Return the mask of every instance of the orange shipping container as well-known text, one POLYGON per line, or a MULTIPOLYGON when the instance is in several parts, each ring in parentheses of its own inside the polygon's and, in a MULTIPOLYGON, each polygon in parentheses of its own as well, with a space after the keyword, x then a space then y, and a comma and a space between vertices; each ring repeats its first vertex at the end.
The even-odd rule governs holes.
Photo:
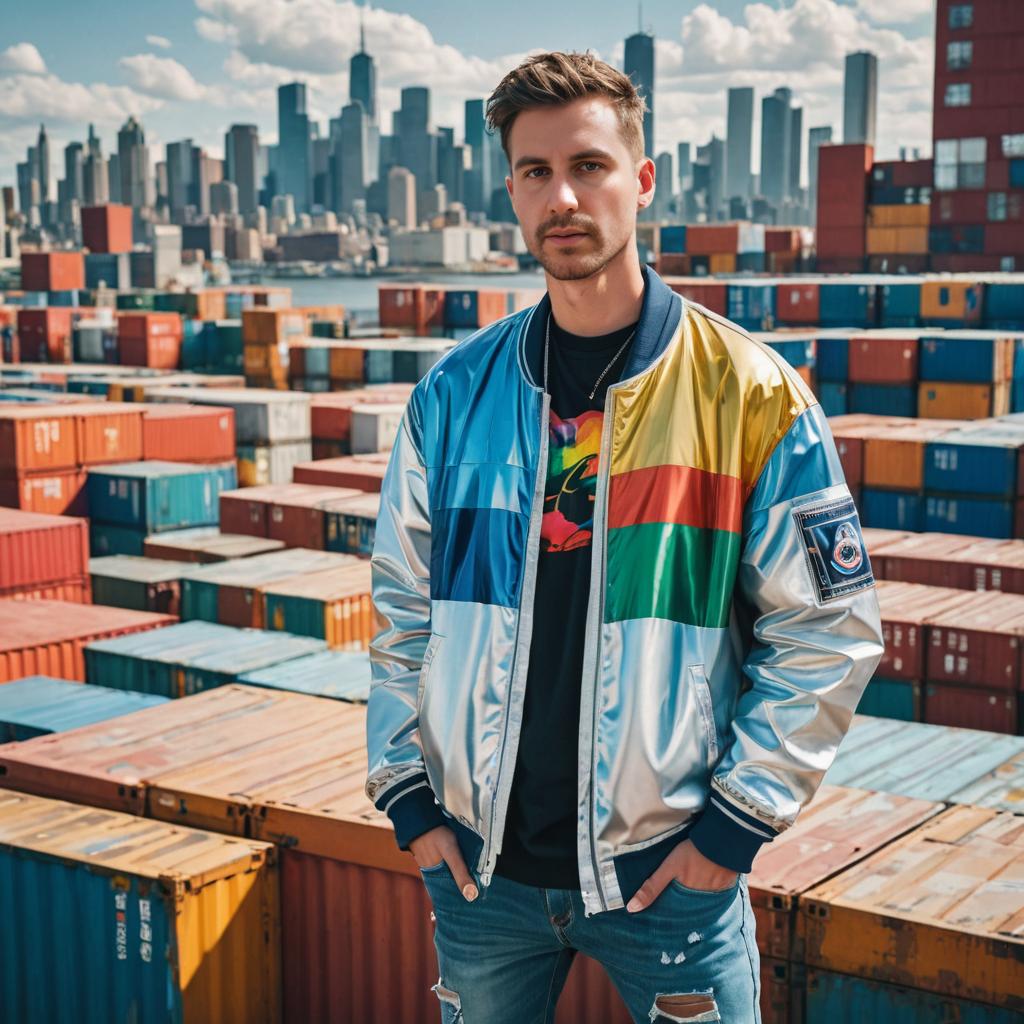
POLYGON ((958 323, 971 323, 979 321, 982 317, 983 299, 983 284, 975 279, 949 277, 951 278, 935 278, 924 281, 921 286, 921 316, 924 321, 954 320, 958 323))
POLYGON ((908 227, 927 228, 930 223, 930 204, 902 204, 900 205, 877 205, 868 207, 868 228, 893 228, 908 227))
POLYGON ((235 458, 236 450, 234 409, 227 408, 168 403, 151 403, 143 406, 142 433, 144 459, 199 463, 227 461, 235 458))
POLYGON ((34 512, 58 515, 87 515, 86 470, 72 469, 24 473, 8 478, 0 477, 0 505, 34 512))
POLYGON ((921 382, 918 386, 918 416, 925 419, 939 418, 960 420, 980 419, 992 416, 1002 416, 1009 413, 1010 397, 1010 384, 1006 380, 993 384, 956 383, 940 382, 921 382))
POLYGON ((864 467, 863 482, 865 486, 887 488, 904 491, 920 491, 923 485, 925 447, 928 442, 961 425, 957 420, 939 420, 925 421, 908 419, 905 426, 891 426, 873 436, 868 436, 864 442, 864 467))
POLYGON ((130 252, 132 248, 132 210, 130 206, 115 204, 107 204, 99 206, 82 207, 81 215, 83 243, 92 253, 123 253, 130 252))
POLYGON ((734 273, 736 270, 736 255, 733 253, 715 253, 710 255, 709 260, 709 272, 713 275, 717 274, 734 273))
POLYGON ((0 476, 10 476, 27 471, 70 469, 78 464, 75 415, 71 406, 22 406, 13 404, 8 408, 0 408, 0 476))
POLYGON ((686 227, 686 248, 689 255, 710 255, 726 253, 734 254, 738 251, 740 227, 738 223, 706 225, 692 224, 686 227))
POLYGON ((58 252, 22 252, 21 257, 22 288, 27 291, 61 291, 85 289, 84 253, 60 251, 58 252))
POLYGON ((142 408, 136 404, 109 402, 98 402, 92 405, 78 404, 73 407, 76 420, 78 463, 83 466, 122 462, 137 461, 143 458, 142 408))

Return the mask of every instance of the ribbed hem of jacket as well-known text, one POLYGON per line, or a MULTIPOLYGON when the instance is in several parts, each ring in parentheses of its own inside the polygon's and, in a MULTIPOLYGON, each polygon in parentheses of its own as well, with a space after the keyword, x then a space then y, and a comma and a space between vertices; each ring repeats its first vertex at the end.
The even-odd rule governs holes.
POLYGON ((771 841, 778 834, 763 822, 739 809, 732 802, 725 806, 725 801, 712 794, 688 836, 693 844, 702 855, 723 867, 742 873, 749 873, 752 868, 752 862, 764 843, 771 841))
POLYGON ((447 819, 435 800, 425 773, 420 773, 389 789, 375 804, 378 810, 384 811, 393 823, 396 841, 400 850, 408 850, 412 840, 437 826, 447 824, 447 819))

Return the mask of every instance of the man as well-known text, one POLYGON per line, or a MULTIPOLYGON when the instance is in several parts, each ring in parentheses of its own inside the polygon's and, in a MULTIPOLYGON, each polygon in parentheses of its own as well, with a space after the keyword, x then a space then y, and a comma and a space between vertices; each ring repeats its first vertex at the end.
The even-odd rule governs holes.
POLYGON ((759 964, 745 874, 760 846, 791 825, 821 783, 881 652, 879 612, 858 519, 822 409, 792 368, 729 321, 677 296, 637 258, 636 216, 654 197, 655 168, 642 149, 643 102, 627 76, 589 55, 550 53, 531 58, 507 76, 489 99, 488 116, 510 160, 507 187, 526 242, 546 272, 548 292, 538 306, 480 330, 440 360, 414 390, 384 479, 373 560, 374 600, 384 625, 371 646, 373 681, 368 710, 369 797, 392 818, 399 847, 412 851, 434 904, 443 1019, 479 1024, 548 1023, 576 950, 602 962, 636 1020, 758 1022, 759 964))

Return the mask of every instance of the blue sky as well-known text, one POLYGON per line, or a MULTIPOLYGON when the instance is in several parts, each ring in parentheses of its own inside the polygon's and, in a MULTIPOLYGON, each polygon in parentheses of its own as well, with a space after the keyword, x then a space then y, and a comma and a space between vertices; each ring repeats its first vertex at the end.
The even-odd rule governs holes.
MULTIPOLYGON (((274 89, 281 81, 307 80, 313 114, 324 119, 336 113, 347 97, 347 62, 356 45, 359 8, 338 0, 98 0, 78 3, 37 0, 6 7, 0 54, 0 183, 8 184, 41 119, 46 122, 55 155, 71 138, 84 138, 88 120, 93 119, 109 153, 118 126, 130 112, 141 118, 158 160, 166 142, 189 136, 219 156, 225 128, 234 121, 257 122, 264 140, 275 141, 274 89)), ((658 149, 673 149, 680 139, 703 144, 713 132, 724 135, 725 91, 729 85, 754 85, 759 98, 781 84, 789 84, 804 109, 804 125, 829 124, 841 131, 842 56, 853 49, 870 49, 880 56, 879 155, 894 156, 900 143, 930 148, 933 0, 781 0, 753 3, 746 0, 646 0, 642 24, 658 38, 655 110, 658 149)), ((622 39, 638 25, 638 10, 577 0, 522 0, 514 5, 465 0, 398 0, 365 9, 368 48, 376 57, 385 131, 403 85, 431 85, 434 124, 452 124, 461 136, 463 98, 486 95, 501 74, 532 49, 591 49, 621 66, 622 39)))

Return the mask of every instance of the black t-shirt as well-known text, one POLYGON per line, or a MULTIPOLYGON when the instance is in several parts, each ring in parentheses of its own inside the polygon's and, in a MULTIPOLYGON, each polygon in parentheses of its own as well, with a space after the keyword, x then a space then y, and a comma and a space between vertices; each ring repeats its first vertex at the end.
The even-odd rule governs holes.
POLYGON ((577 863, 577 757, 584 642, 591 570, 593 514, 606 389, 620 379, 632 346, 631 340, 614 360, 591 399, 589 395, 600 375, 634 331, 635 325, 598 337, 575 336, 559 329, 552 316, 548 384, 551 397, 547 477, 533 617, 533 631, 521 733, 502 847, 494 872, 524 884, 553 888, 580 888, 577 863))

